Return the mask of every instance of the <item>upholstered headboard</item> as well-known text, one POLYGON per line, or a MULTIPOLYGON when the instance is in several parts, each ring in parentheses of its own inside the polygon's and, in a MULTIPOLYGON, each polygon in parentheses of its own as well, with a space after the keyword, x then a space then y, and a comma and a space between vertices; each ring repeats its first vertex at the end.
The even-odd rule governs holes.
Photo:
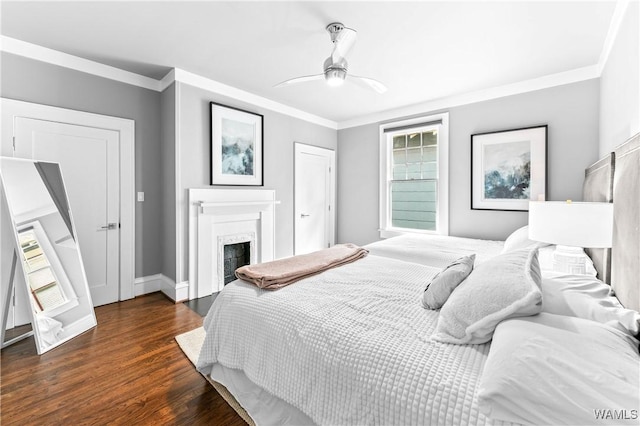
MULTIPOLYGON (((585 177, 583 185, 583 201, 596 202, 612 202, 613 198, 613 179, 615 167, 615 154, 611 153, 597 162, 590 166, 585 171, 585 177)), ((598 273, 598 278, 607 283, 611 283, 611 249, 584 249, 591 258, 598 273)))
POLYGON ((621 303, 628 308, 640 311, 640 134, 639 133, 614 150, 615 166, 613 177, 614 225, 613 236, 613 245, 611 253, 611 285, 621 303))

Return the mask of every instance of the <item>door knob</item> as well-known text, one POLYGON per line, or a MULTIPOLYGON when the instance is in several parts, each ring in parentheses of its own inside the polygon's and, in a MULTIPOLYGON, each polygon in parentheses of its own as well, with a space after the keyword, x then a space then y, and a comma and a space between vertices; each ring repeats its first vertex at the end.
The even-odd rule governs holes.
POLYGON ((302 218, 308 217, 311 215, 309 214, 305 214, 303 213, 299 216, 302 218))
POLYGON ((108 223, 107 225, 100 227, 100 229, 105 230, 110 230, 115 229, 119 226, 118 225, 117 223, 108 223))

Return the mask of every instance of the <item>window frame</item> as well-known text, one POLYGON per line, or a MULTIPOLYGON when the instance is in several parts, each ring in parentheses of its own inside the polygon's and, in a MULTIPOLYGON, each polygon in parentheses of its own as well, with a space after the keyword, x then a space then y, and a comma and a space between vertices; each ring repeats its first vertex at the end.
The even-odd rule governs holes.
POLYGON ((381 239, 406 234, 430 234, 449 235, 449 196, 448 183, 449 153, 449 112, 441 113, 404 120, 385 123, 379 126, 380 171, 379 194, 379 230, 381 239), (436 220, 436 227, 435 231, 406 228, 398 228, 391 225, 390 183, 393 179, 392 170, 392 154, 393 134, 408 133, 414 130, 432 128, 437 126, 438 136, 438 158, 436 220), (396 132, 384 132, 388 129, 392 129, 398 127, 406 127, 396 132), (435 121, 441 121, 441 124, 427 124, 435 121))

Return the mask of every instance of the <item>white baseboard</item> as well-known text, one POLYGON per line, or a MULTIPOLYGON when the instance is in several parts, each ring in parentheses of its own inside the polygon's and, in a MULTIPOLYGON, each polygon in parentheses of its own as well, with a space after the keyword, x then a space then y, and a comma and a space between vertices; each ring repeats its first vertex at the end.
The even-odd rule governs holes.
POLYGON ((188 281, 177 283, 167 277, 164 277, 163 285, 161 291, 168 297, 176 303, 184 301, 189 300, 189 285, 188 281))
POLYGON ((136 278, 134 284, 134 293, 136 297, 142 295, 160 291, 176 303, 189 300, 189 285, 188 281, 177 283, 162 274, 156 274, 149 276, 136 278))
POLYGON ((164 279, 168 279, 161 274, 156 274, 154 275, 136 278, 134 281, 134 298, 142 295, 149 294, 154 292, 161 291, 163 284, 164 279))

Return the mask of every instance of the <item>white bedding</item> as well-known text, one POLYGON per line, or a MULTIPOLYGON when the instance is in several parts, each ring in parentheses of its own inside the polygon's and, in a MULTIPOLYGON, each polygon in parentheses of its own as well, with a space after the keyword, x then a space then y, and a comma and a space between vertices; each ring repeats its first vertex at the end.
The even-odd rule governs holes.
POLYGON ((496 241, 426 234, 408 234, 375 242, 363 247, 369 250, 370 254, 402 260, 431 266, 442 269, 461 256, 476 255, 475 263, 479 264, 501 253, 504 245, 504 241, 496 241))
POLYGON ((216 363, 228 368, 241 369, 253 383, 297 408, 319 424, 493 424, 478 409, 475 393, 489 349, 489 344, 469 346, 443 344, 430 341, 438 314, 422 308, 420 301, 425 282, 437 273, 439 269, 377 256, 371 255, 354 263, 322 273, 276 291, 262 290, 241 281, 230 282, 218 296, 204 322, 207 333, 197 367, 207 375, 216 363))

